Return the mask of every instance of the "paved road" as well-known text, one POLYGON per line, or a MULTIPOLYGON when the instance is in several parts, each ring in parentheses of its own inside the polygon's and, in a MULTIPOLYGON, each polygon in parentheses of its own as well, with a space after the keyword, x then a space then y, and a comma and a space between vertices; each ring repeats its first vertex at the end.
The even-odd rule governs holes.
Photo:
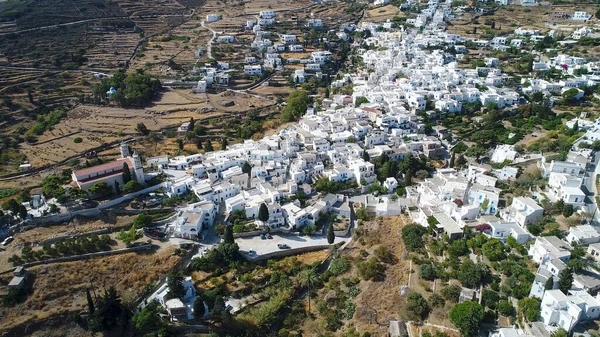
POLYGON ((585 203, 589 213, 594 215, 592 222, 595 226, 600 226, 600 212, 597 211, 597 206, 595 201, 595 197, 598 193, 595 182, 597 175, 600 174, 599 161, 600 163, 600 153, 594 152, 592 155, 592 159, 585 173, 582 186, 584 186, 591 195, 586 196, 585 203))

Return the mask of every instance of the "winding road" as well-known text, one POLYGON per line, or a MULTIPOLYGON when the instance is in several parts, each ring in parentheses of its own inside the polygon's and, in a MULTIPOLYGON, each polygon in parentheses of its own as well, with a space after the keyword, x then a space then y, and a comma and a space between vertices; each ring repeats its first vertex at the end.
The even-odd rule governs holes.
POLYGON ((218 33, 211 28, 205 25, 205 21, 204 20, 201 22, 201 26, 207 29, 212 33, 212 37, 211 38, 208 42, 207 44, 207 48, 206 53, 209 59, 212 58, 212 44, 216 38, 217 34, 218 33))

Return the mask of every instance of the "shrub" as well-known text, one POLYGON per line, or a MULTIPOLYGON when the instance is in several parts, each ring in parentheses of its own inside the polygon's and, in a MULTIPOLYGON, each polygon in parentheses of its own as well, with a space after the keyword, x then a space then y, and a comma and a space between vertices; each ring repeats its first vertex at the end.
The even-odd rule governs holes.
POLYGON ((81 137, 78 137, 74 138, 73 142, 76 143, 80 143, 82 142, 82 138, 81 137))
POLYGON ((348 271, 350 267, 350 264, 345 258, 341 257, 332 261, 329 269, 333 275, 337 276, 343 274, 347 271, 348 271))

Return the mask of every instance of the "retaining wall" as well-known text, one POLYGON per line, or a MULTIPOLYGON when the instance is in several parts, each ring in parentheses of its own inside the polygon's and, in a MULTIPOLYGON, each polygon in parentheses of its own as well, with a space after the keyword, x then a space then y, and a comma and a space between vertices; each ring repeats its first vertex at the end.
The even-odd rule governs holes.
POLYGON ((120 254, 132 252, 145 251, 152 249, 153 245, 151 244, 145 244, 143 245, 121 249, 83 254, 79 255, 69 256, 32 262, 23 264, 23 267, 30 267, 40 265, 50 264, 64 262, 69 262, 89 259, 95 257, 100 257, 120 254))
POLYGON ((285 257, 305 253, 322 250, 328 249, 330 245, 319 245, 315 246, 303 247, 300 248, 284 249, 274 252, 253 257, 249 257, 244 254, 241 255, 250 261, 261 261, 276 258, 285 257))
POLYGON ((108 228, 103 228, 103 229, 82 233, 70 235, 65 235, 53 238, 38 242, 39 245, 42 245, 46 243, 54 243, 54 242, 66 239, 73 238, 77 238, 85 236, 96 235, 107 234, 111 232, 112 231, 108 228))

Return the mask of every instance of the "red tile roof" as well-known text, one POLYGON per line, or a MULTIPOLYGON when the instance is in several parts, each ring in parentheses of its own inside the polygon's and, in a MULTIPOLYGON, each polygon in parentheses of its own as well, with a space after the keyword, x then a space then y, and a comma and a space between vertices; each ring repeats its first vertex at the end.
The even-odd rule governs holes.
POLYGON ((123 163, 127 163, 127 165, 131 168, 129 169, 133 168, 133 162, 128 158, 120 158, 116 160, 108 163, 106 163, 95 166, 74 171, 74 175, 79 179, 79 177, 85 176, 104 171, 114 169, 122 169, 123 163))

